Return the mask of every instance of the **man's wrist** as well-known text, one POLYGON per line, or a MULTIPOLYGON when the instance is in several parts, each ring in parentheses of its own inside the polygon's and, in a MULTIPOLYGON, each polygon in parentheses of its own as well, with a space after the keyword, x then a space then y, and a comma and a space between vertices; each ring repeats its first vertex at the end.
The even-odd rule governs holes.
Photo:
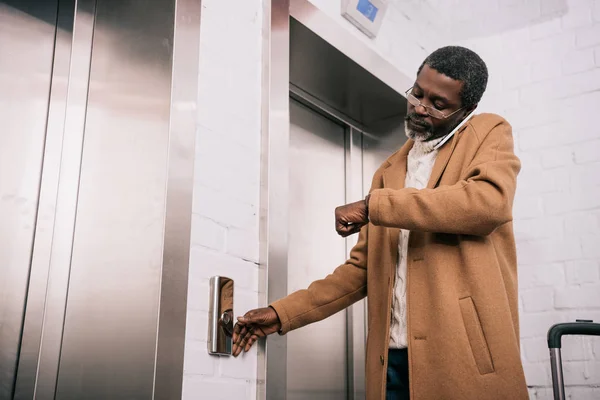
POLYGON ((364 201, 365 203, 366 217, 367 221, 370 221, 369 208, 369 202, 371 194, 370 193, 365 197, 364 201))
POLYGON ((281 334, 282 334, 281 329, 282 329, 282 325, 281 320, 278 314, 276 309, 273 306, 269 305, 268 307, 272 309, 276 315, 279 326, 278 333, 281 334))

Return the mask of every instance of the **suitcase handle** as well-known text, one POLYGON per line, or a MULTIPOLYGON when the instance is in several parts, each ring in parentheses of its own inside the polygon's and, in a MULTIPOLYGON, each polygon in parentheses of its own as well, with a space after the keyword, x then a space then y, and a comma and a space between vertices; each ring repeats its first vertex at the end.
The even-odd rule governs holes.
POLYGON ((556 348, 560 349, 563 345, 561 340, 563 335, 591 335, 600 336, 600 323, 594 323, 590 321, 581 322, 567 323, 559 323, 554 325, 549 329, 547 337, 548 339, 548 347, 551 349, 556 348))

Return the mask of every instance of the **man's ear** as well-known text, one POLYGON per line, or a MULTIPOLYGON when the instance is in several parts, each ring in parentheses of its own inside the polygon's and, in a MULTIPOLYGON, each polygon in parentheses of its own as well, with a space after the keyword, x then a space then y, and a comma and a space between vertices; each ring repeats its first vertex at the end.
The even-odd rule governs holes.
POLYGON ((478 105, 479 104, 475 104, 466 108, 466 115, 468 115, 474 111, 478 105))
POLYGON ((464 108, 464 112, 458 121, 458 123, 460 123, 466 119, 476 108, 478 104, 477 104, 464 108))

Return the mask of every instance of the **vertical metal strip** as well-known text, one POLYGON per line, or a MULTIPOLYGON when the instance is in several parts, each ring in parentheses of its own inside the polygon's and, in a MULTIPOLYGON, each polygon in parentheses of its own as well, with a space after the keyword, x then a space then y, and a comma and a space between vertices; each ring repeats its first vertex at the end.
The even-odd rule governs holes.
POLYGON ((58 10, 52 78, 50 93, 42 175, 34 244, 33 250, 21 349, 14 398, 19 399, 32 399, 34 396, 43 325, 43 317, 45 304, 55 217, 60 162, 64 129, 73 29, 75 0, 63 0, 58 3, 58 10))
MULTIPOLYGON (((290 41, 289 0, 271 0, 264 3, 263 26, 262 97, 261 172, 259 239, 260 243, 259 304, 265 305, 288 294, 287 290, 288 268, 288 224, 289 168, 287 155, 289 151, 289 53, 290 41)), ((269 338, 268 350, 262 342, 258 349, 258 368, 257 399, 285 399, 287 390, 287 338, 274 335, 269 338)))
POLYGON ((153 398, 166 400, 182 398, 183 363, 184 357, 191 224, 197 107, 197 101, 201 13, 201 0, 176 0, 175 15, 170 128, 169 141, 169 155, 162 277, 161 281, 156 363, 153 398))
MULTIPOLYGON (((259 208, 259 253, 258 304, 265 307, 268 303, 268 260, 269 248, 268 239, 269 225, 268 203, 269 184, 268 180, 269 174, 269 128, 270 110, 268 103, 270 96, 270 52, 271 30, 271 0, 263 2, 262 29, 261 84, 261 154, 259 208)), ((256 400, 266 400, 267 359, 266 354, 266 340, 256 342, 257 352, 257 373, 256 400)))
POLYGON ((39 353, 42 319, 47 283, 51 241, 54 219, 56 192, 58 177, 58 162, 62 139, 70 56, 71 50, 74 0, 57 2, 57 9, 52 68, 44 151, 39 200, 37 207, 36 230, 33 246, 25 315, 22 334, 17 377, 15 381, 14 399, 29 399, 33 398, 39 353))
MULTIPOLYGON (((354 351, 354 333, 353 329, 354 321, 354 313, 353 307, 349 307, 345 310, 346 314, 346 358, 347 400, 355 400, 354 389, 355 382, 354 379, 354 365, 353 360, 355 356, 354 351)), ((352 127, 346 127, 345 132, 345 195, 346 204, 356 198, 355 193, 355 180, 353 175, 357 172, 355 167, 356 155, 353 151, 353 139, 354 133, 352 127)), ((354 235, 345 239, 345 252, 347 255, 356 242, 356 239, 354 235)))
MULTIPOLYGON (((347 322, 348 386, 348 398, 352 400, 364 398, 365 394, 365 328, 366 324, 364 300, 350 306, 346 311, 347 322)), ((363 188, 362 140, 362 132, 354 128, 348 128, 346 139, 346 202, 358 201, 364 197, 363 188)), ((357 241, 357 235, 353 235, 346 239, 346 251, 348 254, 357 241)))
POLYGON ((53 160, 59 167, 58 187, 56 194, 56 208, 51 247, 48 282, 42 326, 42 331, 34 399, 54 399, 56 389, 69 277, 76 213, 83 142, 93 35, 94 28, 96 0, 77 0, 75 7, 66 108, 60 160, 53 160))
MULTIPOLYGON (((365 131, 359 131, 360 135, 359 140, 357 140, 360 151, 361 165, 361 175, 362 179, 361 184, 361 192, 363 197, 366 197, 370 190, 371 186, 372 176, 365 176, 366 172, 365 163, 365 131)), ((363 320, 362 328, 363 348, 363 355, 365 362, 362 367, 366 366, 366 350, 368 330, 368 297, 366 297, 360 306, 362 308, 363 320)), ((365 372, 365 381, 362 385, 366 385, 366 369, 365 372)), ((366 386, 363 386, 365 391, 366 394, 366 386)))

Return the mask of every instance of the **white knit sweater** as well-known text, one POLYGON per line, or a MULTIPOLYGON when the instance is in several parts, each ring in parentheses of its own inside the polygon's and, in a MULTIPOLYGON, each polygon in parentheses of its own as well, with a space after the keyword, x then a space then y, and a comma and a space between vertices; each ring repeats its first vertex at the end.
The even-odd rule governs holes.
MULTIPOLYGON (((406 303, 406 287, 407 259, 409 235, 410 232, 402 229, 399 234, 398 251, 398 261, 396 269, 396 275, 392 308, 389 348, 404 348, 408 347, 407 334, 406 303)), ((409 153, 407 159, 407 172, 405 180, 405 187, 410 187, 418 189, 422 189, 426 187, 430 177, 438 152, 438 150, 432 149, 440 142, 441 138, 427 142, 416 141, 409 153)))

